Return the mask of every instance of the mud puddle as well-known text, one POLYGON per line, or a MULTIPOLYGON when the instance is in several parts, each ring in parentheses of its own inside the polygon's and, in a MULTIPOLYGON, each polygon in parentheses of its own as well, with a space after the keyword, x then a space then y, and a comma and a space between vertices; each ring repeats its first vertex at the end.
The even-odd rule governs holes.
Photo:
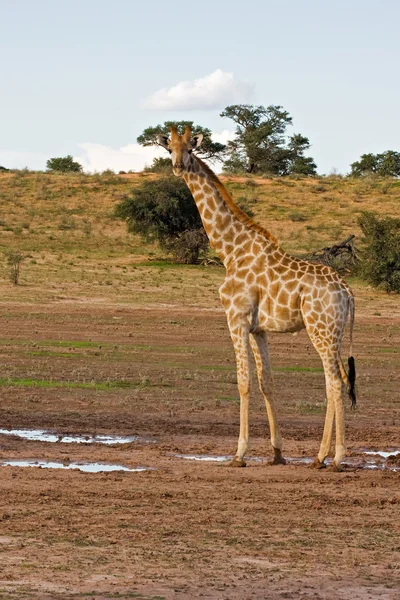
MULTIPOLYGON (((343 467, 358 469, 375 469, 382 470, 386 469, 391 471, 400 472, 400 450, 396 449, 387 451, 369 450, 364 449, 355 451, 357 456, 346 457, 342 462, 343 467)), ((233 456, 222 455, 220 456, 193 454, 180 454, 173 457, 188 460, 204 462, 216 462, 223 463, 232 460, 233 456)), ((285 456, 286 464, 299 465, 310 465, 314 462, 314 458, 308 457, 291 457, 285 456)), ((270 462, 271 458, 253 457, 246 457, 246 461, 253 462, 270 462)), ((332 458, 327 458, 325 462, 328 467, 332 462, 332 458)))
POLYGON ((34 467, 54 469, 74 470, 78 470, 85 473, 102 473, 118 471, 131 472, 141 472, 155 469, 147 467, 130 468, 122 465, 103 463, 86 463, 72 462, 66 463, 62 462, 41 460, 29 459, 11 459, 9 460, 5 460, 0 463, 1 466, 28 467, 34 467))
POLYGON ((395 449, 393 450, 384 451, 376 450, 361 450, 361 452, 367 455, 379 456, 385 459, 388 459, 389 457, 396 456, 400 455, 400 450, 395 449))
POLYGON ((10 430, 4 429, 0 429, 0 435, 12 435, 30 441, 38 441, 54 443, 56 442, 63 443, 73 443, 92 444, 96 443, 108 445, 121 444, 125 444, 134 442, 141 443, 155 443, 155 440, 138 436, 129 436, 109 435, 101 434, 97 435, 85 434, 63 434, 39 429, 35 430, 16 429, 10 430))

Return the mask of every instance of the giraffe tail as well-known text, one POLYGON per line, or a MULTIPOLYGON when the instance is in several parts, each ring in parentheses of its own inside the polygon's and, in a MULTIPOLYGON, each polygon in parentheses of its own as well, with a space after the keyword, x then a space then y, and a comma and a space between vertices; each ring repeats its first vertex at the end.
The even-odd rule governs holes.
POLYGON ((352 348, 353 344, 353 333, 355 310, 354 297, 351 295, 349 298, 349 304, 350 326, 350 349, 348 361, 348 391, 351 401, 351 405, 352 409, 355 409, 357 401, 356 400, 355 386, 356 378, 355 360, 353 356, 352 348))

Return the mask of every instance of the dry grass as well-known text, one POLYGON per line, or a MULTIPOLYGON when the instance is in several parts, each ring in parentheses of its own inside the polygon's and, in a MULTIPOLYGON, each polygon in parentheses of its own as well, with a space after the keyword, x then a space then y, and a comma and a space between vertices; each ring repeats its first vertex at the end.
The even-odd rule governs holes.
MULTIPOLYGON (((1 270, 3 298, 44 302, 66 297, 100 299, 106 297, 112 302, 117 296, 121 302, 145 304, 159 302, 167 304, 176 300, 183 304, 219 304, 214 292, 223 276, 223 269, 217 268, 172 267, 159 262, 152 264, 147 260, 156 258, 161 253, 156 247, 144 244, 139 237, 127 233, 125 224, 113 216, 115 205, 145 179, 157 177, 153 174, 112 175, 56 174, 38 172, 18 171, 0 175, 0 250, 4 253, 16 250, 28 256, 22 267, 19 286, 11 286, 5 259, 1 270)), ((361 211, 370 210, 383 215, 400 215, 400 181, 374 179, 353 180, 333 177, 294 180, 235 177, 221 178, 235 199, 245 200, 259 222, 277 236, 285 250, 299 255, 342 240, 350 233, 361 234, 356 220, 361 211)))

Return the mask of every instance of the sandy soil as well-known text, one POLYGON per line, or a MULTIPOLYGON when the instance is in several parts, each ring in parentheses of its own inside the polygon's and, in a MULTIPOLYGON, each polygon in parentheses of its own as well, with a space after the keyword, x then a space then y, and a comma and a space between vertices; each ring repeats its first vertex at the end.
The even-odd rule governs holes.
MULTIPOLYGON (((1 385, 0 428, 38 428, 64 433, 141 435, 152 440, 112 446, 35 442, 0 434, 0 460, 23 459, 111 463, 130 467, 147 466, 155 469, 141 472, 83 473, 77 470, 2 467, 0 479, 0 599, 142 598, 175 599, 205 598, 232 599, 394 600, 400 596, 400 472, 365 468, 363 450, 400 448, 400 331, 398 314, 364 297, 356 327, 359 410, 347 413, 348 458, 354 462, 341 473, 313 470, 303 463, 272 467, 265 461, 249 460, 246 469, 229 469, 223 463, 185 460, 177 454, 228 455, 235 451, 239 418, 233 354, 222 311, 196 308, 158 307, 141 308, 60 301, 51 305, 3 303, 1 313, 1 385)), ((287 457, 311 458, 317 453, 324 423, 324 382, 320 362, 306 335, 270 337, 278 411, 287 457)), ((267 421, 260 394, 255 388, 251 411, 251 457, 271 458, 267 421)))

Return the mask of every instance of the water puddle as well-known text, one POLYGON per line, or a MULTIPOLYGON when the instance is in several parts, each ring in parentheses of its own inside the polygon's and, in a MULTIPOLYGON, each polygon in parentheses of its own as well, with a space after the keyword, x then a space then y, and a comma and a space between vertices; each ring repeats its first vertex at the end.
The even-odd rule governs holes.
POLYGON ((174 455, 176 458, 180 458, 188 460, 200 461, 207 462, 223 462, 227 461, 232 460, 233 456, 222 456, 200 455, 174 455))
POLYGON ((123 444, 135 442, 140 443, 153 443, 156 441, 150 439, 138 436, 129 436, 109 435, 101 434, 97 435, 73 434, 62 434, 39 429, 35 430, 13 429, 15 430, 0 429, 0 435, 10 435, 31 441, 38 441, 54 443, 56 442, 65 443, 76 443, 91 444, 96 443, 108 445, 119 444, 123 444))
POLYGON ((400 455, 400 450, 396 450, 384 451, 373 450, 367 451, 364 450, 360 452, 362 452, 367 455, 372 455, 379 456, 385 459, 386 459, 392 456, 396 456, 400 455))
MULTIPOLYGON (((358 456, 346 457, 341 464, 345 467, 357 469, 371 469, 388 470, 396 472, 400 472, 400 459, 396 458, 400 455, 400 450, 379 451, 362 449, 363 450, 356 450, 358 456)), ((174 457, 187 460, 207 462, 227 462, 232 460, 233 456, 225 455, 218 456, 194 454, 178 454, 174 457)), ((311 465, 314 461, 314 457, 291 457, 285 456, 287 464, 298 465, 311 465)), ((271 458, 253 457, 245 457, 248 462, 270 462, 271 458)), ((325 462, 328 467, 332 462, 332 458, 327 458, 325 462)))
MULTIPOLYGON (((211 462, 227 462, 233 459, 233 455, 223 455, 219 456, 207 455, 173 455, 177 458, 196 461, 211 462)), ((289 458, 285 457, 288 463, 299 464, 307 464, 313 462, 313 458, 289 458)), ((251 457, 246 457, 245 460, 255 462, 268 462, 272 459, 254 456, 253 456, 251 457)))
POLYGON ((102 463, 83 463, 73 462, 67 463, 52 461, 29 459, 18 460, 18 459, 4 460, 0 464, 2 466, 27 467, 35 467, 55 469, 74 470, 78 470, 87 473, 102 473, 118 471, 131 472, 141 472, 155 469, 146 467, 129 468, 121 465, 102 463))

